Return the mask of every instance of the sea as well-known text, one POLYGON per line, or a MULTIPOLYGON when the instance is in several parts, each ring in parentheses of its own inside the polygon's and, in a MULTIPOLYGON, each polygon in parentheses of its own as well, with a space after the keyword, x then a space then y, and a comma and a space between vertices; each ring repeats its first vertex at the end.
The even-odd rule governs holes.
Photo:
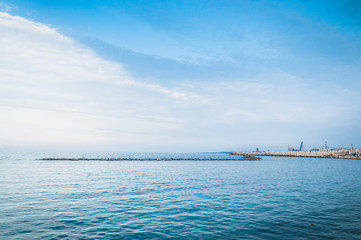
POLYGON ((45 157, 99 157, 150 158, 216 158, 220 159, 240 157, 222 153, 124 153, 58 154, 2 152, 0 156, 0 239, 180 239, 361 239, 361 160, 313 158, 265 157, 257 161, 62 161, 44 161, 39 159, 45 157))

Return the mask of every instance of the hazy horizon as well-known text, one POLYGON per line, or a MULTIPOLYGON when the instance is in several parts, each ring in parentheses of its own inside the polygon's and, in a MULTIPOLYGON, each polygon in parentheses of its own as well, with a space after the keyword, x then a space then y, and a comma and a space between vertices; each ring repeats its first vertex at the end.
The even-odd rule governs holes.
POLYGON ((355 146, 360 149, 361 91, 361 3, 352 0, 338 1, 219 1, 90 1, 0 0, 0 149, 13 149, 142 152, 184 152, 249 150, 285 149, 290 145, 297 149, 303 140, 307 149, 322 147, 326 140, 331 148, 355 146))

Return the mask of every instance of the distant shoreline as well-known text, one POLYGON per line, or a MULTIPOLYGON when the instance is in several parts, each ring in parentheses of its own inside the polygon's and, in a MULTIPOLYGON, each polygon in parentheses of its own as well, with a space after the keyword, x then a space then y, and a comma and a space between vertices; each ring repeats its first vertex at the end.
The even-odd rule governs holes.
POLYGON ((335 152, 329 151, 268 151, 264 152, 235 152, 231 153, 231 155, 252 156, 267 156, 288 157, 299 157, 320 158, 329 158, 348 159, 354 159, 361 160, 361 156, 357 155, 350 154, 348 151, 333 151, 335 152))

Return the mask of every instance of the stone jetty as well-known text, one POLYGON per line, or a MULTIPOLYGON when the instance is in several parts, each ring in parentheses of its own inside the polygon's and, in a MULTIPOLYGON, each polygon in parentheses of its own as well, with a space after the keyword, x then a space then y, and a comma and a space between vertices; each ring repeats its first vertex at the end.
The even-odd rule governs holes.
POLYGON ((261 158, 251 155, 246 155, 243 155, 238 158, 219 159, 209 158, 205 159, 199 158, 44 158, 38 160, 55 161, 251 161, 258 160, 261 158))

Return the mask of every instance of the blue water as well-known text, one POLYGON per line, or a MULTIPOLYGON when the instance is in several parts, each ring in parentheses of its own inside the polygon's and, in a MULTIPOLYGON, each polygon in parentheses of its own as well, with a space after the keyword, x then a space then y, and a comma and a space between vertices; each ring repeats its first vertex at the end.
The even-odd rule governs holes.
MULTIPOLYGON (((92 161, 41 161, 36 159, 43 157, 51 157, 55 155, 29 154, 4 154, 0 158, 0 239, 196 239, 361 239, 361 160, 264 157, 259 161, 151 161, 147 162, 133 161, 106 162, 92 161)), ((230 158, 226 153, 198 153, 196 154, 128 154, 56 155, 75 157, 197 157, 230 158)))

